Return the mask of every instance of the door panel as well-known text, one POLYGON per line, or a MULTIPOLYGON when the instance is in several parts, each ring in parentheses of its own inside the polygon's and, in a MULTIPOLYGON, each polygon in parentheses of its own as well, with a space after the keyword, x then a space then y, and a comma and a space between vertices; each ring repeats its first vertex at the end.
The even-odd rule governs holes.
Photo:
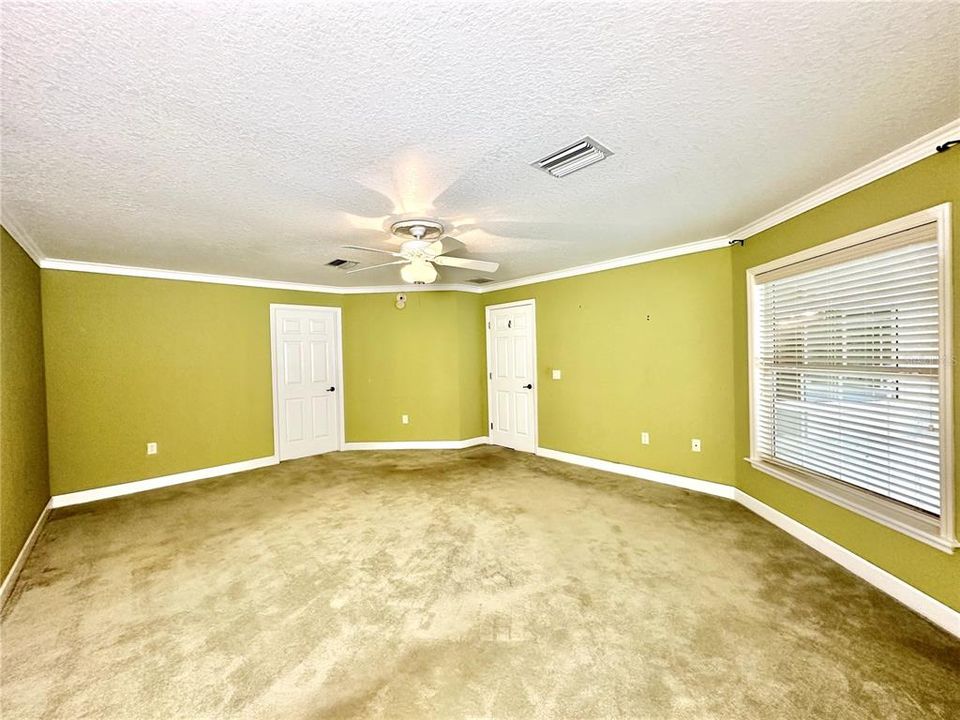
POLYGON ((510 394, 505 391, 496 391, 496 406, 497 410, 496 414, 495 429, 501 432, 510 432, 511 427, 510 418, 510 394))
POLYGON ((313 404, 313 412, 312 416, 313 422, 313 435, 314 439, 326 438, 329 434, 329 412, 330 398, 323 396, 315 396, 312 398, 313 404))
POLYGON ((497 378, 502 379, 508 379, 510 371, 509 367, 511 355, 507 346, 509 343, 509 337, 500 336, 495 338, 496 346, 495 359, 495 373, 497 378))
POLYGON ((534 305, 530 303, 498 308, 488 308, 488 326, 487 330, 490 442, 533 453, 536 447, 535 342, 534 305))
POLYGON ((313 382, 323 384, 330 380, 329 365, 329 361, 331 353, 331 349, 328 342, 324 341, 312 341, 310 345, 311 363, 311 378, 313 382))
POLYGON ((339 344, 337 315, 335 309, 308 307, 275 307, 276 357, 280 358, 275 385, 277 407, 283 409, 278 414, 278 443, 277 452, 281 460, 302 457, 339 449, 341 423, 338 382, 339 344))
POLYGON ((529 416, 529 402, 528 397, 524 394, 516 394, 516 417, 515 430, 518 435, 527 436, 530 434, 529 416))
POLYGON ((302 382, 302 358, 301 343, 287 340, 282 342, 284 361, 284 380, 287 385, 294 385, 302 382))
POLYGON ((526 381, 529 377, 529 364, 528 360, 529 340, 528 336, 519 336, 514 338, 513 358, 514 372, 514 378, 526 381))
POLYGON ((286 401, 286 431, 283 437, 288 443, 293 442, 300 441, 304 439, 303 431, 305 423, 304 411, 305 401, 301 398, 291 398, 286 401))

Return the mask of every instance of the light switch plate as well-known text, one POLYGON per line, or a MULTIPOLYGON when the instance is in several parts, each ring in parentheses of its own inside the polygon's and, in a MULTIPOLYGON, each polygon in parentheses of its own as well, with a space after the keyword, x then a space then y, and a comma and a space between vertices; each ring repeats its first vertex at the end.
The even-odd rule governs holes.
POLYGON ((406 413, 401 416, 401 420, 402 424, 409 424, 409 417, 406 413))
POLYGON ((644 445, 649 445, 650 443, 650 437, 648 432, 642 432, 641 435, 641 443, 644 445))
POLYGON ((561 370, 559 369, 553 369, 552 372, 552 379, 555 380, 560 380, 562 376, 561 370))
POLYGON ((147 455, 156 455, 158 452, 158 444, 155 442, 148 442, 146 446, 146 451, 147 455))

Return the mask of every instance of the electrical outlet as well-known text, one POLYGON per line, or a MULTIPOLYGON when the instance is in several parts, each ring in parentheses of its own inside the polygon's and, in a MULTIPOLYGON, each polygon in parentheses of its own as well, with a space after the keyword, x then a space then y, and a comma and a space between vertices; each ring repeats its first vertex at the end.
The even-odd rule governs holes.
POLYGON ((148 442, 146 446, 146 455, 156 455, 158 452, 158 444, 155 442, 148 442))
POLYGON ((409 424, 409 417, 406 413, 401 415, 401 420, 402 424, 409 424))
POLYGON ((650 443, 650 437, 648 432, 642 432, 641 435, 641 443, 644 445, 649 445, 650 443))
POLYGON ((694 452, 701 452, 701 440, 696 438, 691 440, 691 450, 694 452))
POLYGON ((553 369, 552 372, 552 379, 555 380, 560 380, 562 377, 562 373, 560 369, 553 369))

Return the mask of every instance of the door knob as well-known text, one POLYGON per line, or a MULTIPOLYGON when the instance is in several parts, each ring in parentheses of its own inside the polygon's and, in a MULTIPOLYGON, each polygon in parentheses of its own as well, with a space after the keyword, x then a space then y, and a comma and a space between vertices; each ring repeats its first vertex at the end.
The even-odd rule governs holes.
POLYGON ((532 384, 528 384, 523 386, 524 389, 532 389, 533 387, 533 385, 532 384))
POLYGON ((335 391, 335 387, 333 386, 332 386, 327 389, 328 392, 333 392, 335 391))

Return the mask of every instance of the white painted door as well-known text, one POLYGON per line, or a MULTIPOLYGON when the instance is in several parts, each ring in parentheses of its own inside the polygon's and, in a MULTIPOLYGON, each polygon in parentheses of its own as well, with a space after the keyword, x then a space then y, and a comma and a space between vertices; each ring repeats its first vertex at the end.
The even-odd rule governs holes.
POLYGON ((535 305, 531 302, 487 307, 487 314, 489 435, 491 443, 527 452, 535 452, 537 442, 535 322, 535 305))
POLYGON ((339 449, 341 434, 340 369, 339 309, 333 308, 290 306, 277 306, 273 308, 275 390, 277 450, 280 460, 304 457, 339 449))

